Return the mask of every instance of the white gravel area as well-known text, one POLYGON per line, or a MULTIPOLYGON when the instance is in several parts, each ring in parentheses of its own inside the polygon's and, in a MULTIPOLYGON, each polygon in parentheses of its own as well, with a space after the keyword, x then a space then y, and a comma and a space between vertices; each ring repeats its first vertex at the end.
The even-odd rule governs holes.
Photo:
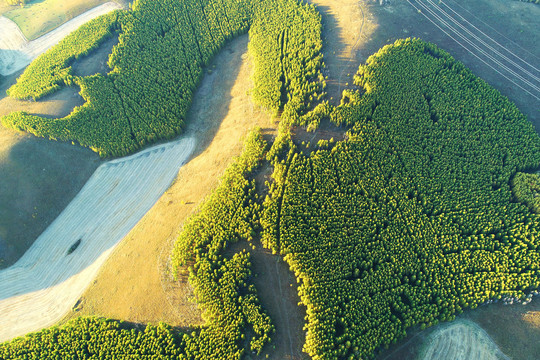
POLYGON ((109 161, 98 168, 79 193, 53 223, 38 238, 32 246, 16 264, 0 272, 0 342, 53 325, 71 309, 97 274, 100 268, 116 246, 156 202, 172 183, 182 165, 186 163, 195 146, 195 138, 187 137, 177 141, 153 147, 128 157, 109 161), (70 253, 70 249, 80 240, 80 244, 70 253))
POLYGON ((432 333, 427 340, 422 354, 418 359, 425 360, 510 360, 501 351, 488 334, 482 328, 472 321, 461 320, 457 320, 446 325, 432 333))
POLYGON ((70 20, 57 28, 42 36, 32 41, 28 41, 19 28, 16 23, 5 17, 0 16, 0 74, 6 76, 11 74, 24 68, 34 59, 62 40, 66 36, 88 21, 117 9, 122 9, 119 4, 112 2, 108 2, 92 9, 70 20))

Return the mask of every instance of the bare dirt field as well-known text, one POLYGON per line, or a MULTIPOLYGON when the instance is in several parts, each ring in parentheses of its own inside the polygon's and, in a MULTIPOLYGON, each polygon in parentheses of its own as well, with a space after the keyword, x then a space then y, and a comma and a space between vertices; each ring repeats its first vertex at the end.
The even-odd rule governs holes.
POLYGON ((179 169, 188 159, 194 149, 195 139, 185 136, 176 141, 155 146, 130 156, 106 162, 99 167, 73 200, 41 235, 20 260, 10 267, 0 272, 0 342, 52 325, 62 318, 70 309, 93 279, 114 248, 137 223, 170 185, 179 169))

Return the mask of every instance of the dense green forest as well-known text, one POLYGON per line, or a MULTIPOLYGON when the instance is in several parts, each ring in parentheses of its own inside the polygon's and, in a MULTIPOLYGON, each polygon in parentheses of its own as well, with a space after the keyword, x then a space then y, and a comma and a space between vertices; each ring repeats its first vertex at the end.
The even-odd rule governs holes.
MULTIPOLYGON (((336 143, 320 142, 318 150, 306 155, 286 135, 276 146, 274 158, 275 173, 270 196, 264 205, 264 244, 285 257, 300 284, 299 293, 307 309, 307 334, 305 350, 315 359, 369 358, 378 350, 404 337, 408 328, 419 325, 423 327, 452 319, 465 308, 473 308, 491 299, 509 297, 526 300, 530 292, 540 286, 540 264, 539 216, 522 203, 532 198, 531 192, 538 190, 538 175, 522 175, 537 179, 532 190, 529 177, 523 195, 512 193, 512 180, 516 172, 537 169, 540 164, 540 140, 532 126, 514 105, 446 53, 420 40, 400 40, 393 45, 384 47, 359 69, 354 83, 363 90, 347 90, 340 107, 331 113, 332 122, 350 127, 346 141, 336 143)), ((524 182, 517 177, 516 189, 524 182)))
POLYGON ((8 93, 17 98, 39 98, 60 88, 64 83, 80 86, 85 103, 65 118, 50 119, 21 112, 15 112, 1 119, 5 126, 51 139, 76 141, 104 156, 123 156, 159 139, 170 139, 182 131, 193 94, 203 75, 203 70, 226 41, 250 30, 250 51, 255 60, 255 100, 275 113, 283 111, 285 117, 302 116, 323 93, 324 84, 320 70, 322 66, 320 16, 314 7, 292 0, 153 0, 136 0, 131 11, 104 16, 81 28, 29 66, 8 93), (79 77, 70 74, 70 66, 75 59, 89 52, 114 31, 119 31, 119 43, 114 47, 108 63, 111 70, 108 74, 79 77))
POLYGON ((108 157, 128 153, 156 139, 173 136, 180 131, 193 94, 205 67, 226 40, 250 30, 250 54, 255 61, 253 98, 282 120, 278 135, 269 150, 258 129, 247 138, 243 154, 228 168, 218 188, 185 225, 171 258, 176 275, 188 274, 207 325, 185 333, 162 324, 141 330, 113 320, 85 318, 0 345, 0 359, 87 358, 134 358, 237 359, 247 353, 259 354, 270 341, 275 328, 256 295, 249 251, 231 252, 230 243, 261 241, 265 247, 282 256, 298 280, 300 297, 307 310, 305 351, 314 359, 367 359, 404 337, 408 330, 454 319, 457 314, 493 299, 512 298, 527 301, 532 291, 540 287, 539 176, 533 173, 540 166, 540 138, 515 105, 438 47, 417 39, 400 40, 374 53, 356 74, 354 86, 344 91, 340 106, 333 107, 324 100, 325 85, 321 73, 321 18, 314 7, 292 0, 243 1, 239 0, 141 0, 134 3, 133 10, 96 21, 92 26, 121 34, 109 60, 110 74, 78 78, 68 72, 73 59, 92 45, 84 44, 70 52, 57 45, 48 55, 52 62, 36 66, 35 72, 48 66, 52 73, 40 84, 22 76, 16 86, 38 94, 53 91, 63 83, 80 85, 87 103, 65 118, 52 120, 17 112, 3 119, 4 124, 42 136, 76 140, 108 157), (315 131, 320 121, 329 121, 347 131, 343 141, 320 141, 316 144, 298 144, 291 129, 299 124, 315 131), (271 164, 273 172, 266 199, 261 198, 253 175, 264 162, 271 164))

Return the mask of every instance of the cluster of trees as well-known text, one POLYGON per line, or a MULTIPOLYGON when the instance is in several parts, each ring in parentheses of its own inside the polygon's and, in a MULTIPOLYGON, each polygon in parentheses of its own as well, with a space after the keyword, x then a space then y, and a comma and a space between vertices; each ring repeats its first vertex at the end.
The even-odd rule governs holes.
POLYGON ((321 17, 313 5, 287 0, 266 0, 261 2, 254 15, 253 24, 249 32, 250 37, 249 50, 255 61, 253 99, 271 111, 274 117, 280 115, 282 119, 298 123, 302 117, 324 96, 325 82, 321 71, 323 65, 321 30, 321 17))
POLYGON ((536 213, 540 213, 540 178, 538 174, 517 173, 512 180, 512 188, 515 196, 518 201, 524 203, 529 206, 530 209, 536 213))
POLYGON ((203 74, 203 69, 227 40, 247 31, 252 24, 250 49, 257 65, 255 76, 257 101, 275 111, 282 108, 289 117, 295 118, 303 114, 323 93, 324 84, 320 70, 322 66, 320 23, 320 16, 314 9, 295 0, 172 0, 139 0, 134 3, 131 11, 105 16, 80 29, 33 63, 9 91, 10 96, 22 98, 37 98, 55 91, 64 83, 79 85, 85 103, 63 119, 49 119, 22 112, 15 112, 2 118, 2 123, 8 127, 56 140, 73 140, 97 152, 102 156, 123 156, 159 139, 168 139, 180 133, 195 90, 203 74), (85 54, 115 30, 119 29, 119 44, 114 47, 108 63, 111 70, 109 74, 80 77, 70 75, 70 64, 77 57, 85 54))
POLYGON ((75 32, 70 34, 54 47, 50 51, 46 52, 33 61, 25 70, 21 76, 17 79, 17 83, 12 86, 7 92, 9 96, 19 99, 27 99, 31 98, 36 100, 59 89, 66 83, 71 83, 71 65, 73 61, 88 54, 93 50, 97 48, 106 40, 111 37, 118 28, 118 17, 121 12, 115 11, 91 21, 83 25, 75 32))
POLYGON ((271 338, 275 328, 260 304, 252 280, 250 254, 244 250, 234 253, 225 253, 228 244, 241 240, 251 240, 258 223, 256 214, 260 210, 256 200, 254 182, 247 179, 264 157, 266 146, 259 129, 253 131, 246 141, 244 152, 228 169, 217 189, 188 223, 177 241, 173 256, 173 266, 177 275, 188 266, 189 278, 207 324, 190 332, 182 333, 164 324, 156 326, 147 325, 143 332, 116 321, 96 318, 79 318, 63 326, 50 328, 0 345, 0 359, 115 359, 119 358, 178 359, 240 359, 245 352, 259 354, 271 338))
POLYGON ((160 359, 164 360, 173 358, 180 359, 187 359, 183 354, 186 347, 186 341, 190 336, 186 334, 181 334, 164 324, 146 326, 143 330, 132 328, 127 324, 113 320, 97 318, 79 318, 69 322, 63 326, 50 328, 0 345, 0 359, 48 359, 53 360, 76 359, 108 359, 131 358, 160 359))
MULTIPOLYGON (((150 1, 142 0, 134 2, 131 11, 123 13, 118 19, 120 30, 119 41, 109 58, 110 73, 104 76, 100 74, 82 78, 73 77, 72 81, 81 87, 81 94, 86 103, 62 119, 49 119, 33 116, 19 111, 2 118, 4 125, 53 139, 78 141, 81 145, 89 147, 103 156, 122 156, 137 150, 146 144, 160 139, 173 137, 181 131, 195 89, 202 75, 202 69, 226 40, 246 31, 251 17, 249 3, 242 1, 210 0, 167 1, 163 0, 150 1)), ((84 35, 78 30, 73 39, 78 39, 84 35)))
POLYGON ((315 359, 370 358, 380 349, 404 337, 407 329, 413 326, 425 327, 453 318, 465 308, 473 308, 491 299, 510 297, 521 299, 540 286, 540 217, 523 204, 513 201, 511 180, 516 172, 537 168, 540 164, 540 139, 531 125, 513 104, 444 52, 422 41, 407 39, 383 48, 361 67, 354 81, 367 92, 348 91, 341 105, 330 114, 335 123, 351 125, 346 141, 321 144, 322 148, 308 155, 298 151, 288 132, 282 132, 270 152, 275 168, 274 181, 264 205, 262 220, 264 245, 283 255, 297 278, 301 300, 307 307, 307 334, 304 350, 315 359))
POLYGON ((193 286, 197 300, 203 311, 203 318, 209 322, 209 326, 200 333, 197 344, 199 354, 204 358, 228 359, 240 357, 244 350, 244 341, 247 350, 259 354, 265 344, 269 342, 274 329, 270 319, 259 303, 256 290, 251 281, 252 276, 250 260, 250 254, 244 250, 231 256, 225 253, 228 245, 240 241, 251 241, 257 227, 259 206, 256 200, 255 182, 247 178, 260 163, 266 150, 266 144, 259 129, 253 131, 247 138, 243 152, 226 171, 218 187, 201 207, 200 211, 187 222, 175 245, 172 258, 172 264, 176 274, 182 273, 188 264, 189 280, 193 286), (252 334, 250 338, 245 338, 245 334, 252 334))

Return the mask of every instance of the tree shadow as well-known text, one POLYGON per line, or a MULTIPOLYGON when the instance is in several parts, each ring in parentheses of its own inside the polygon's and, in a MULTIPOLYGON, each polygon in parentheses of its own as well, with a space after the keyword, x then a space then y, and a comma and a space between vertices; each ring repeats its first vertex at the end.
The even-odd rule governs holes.
MULTIPOLYGON (((100 163, 98 156, 87 149, 73 146, 67 143, 50 141, 27 135, 15 135, 16 139, 15 144, 0 149, 0 175, 3 179, 0 183, 0 244, 0 257, 5 260, 0 266, 5 267, 12 265, 16 260, 22 256, 35 240, 62 211, 77 194, 100 163)), ((0 138, 5 139, 2 135, 10 130, 0 129, 0 138)))

